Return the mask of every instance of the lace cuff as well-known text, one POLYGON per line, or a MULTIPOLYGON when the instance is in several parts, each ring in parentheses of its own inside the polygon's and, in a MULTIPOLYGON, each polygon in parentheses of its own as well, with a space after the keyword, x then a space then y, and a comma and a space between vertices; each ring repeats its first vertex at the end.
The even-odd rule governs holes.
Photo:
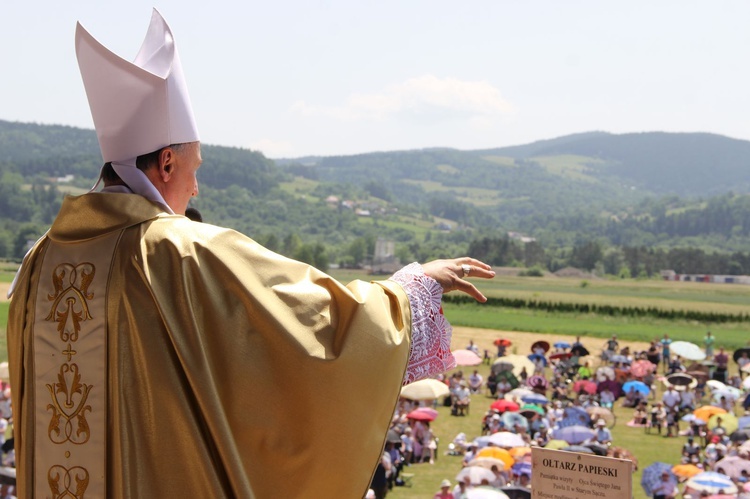
POLYGON ((409 300, 412 314, 412 326, 411 347, 407 369, 403 382, 405 384, 440 374, 455 367, 456 363, 451 351, 451 342, 452 328, 444 316, 441 308, 442 288, 434 279, 425 275, 421 266, 417 263, 412 263, 395 273, 390 279, 403 287, 409 300))

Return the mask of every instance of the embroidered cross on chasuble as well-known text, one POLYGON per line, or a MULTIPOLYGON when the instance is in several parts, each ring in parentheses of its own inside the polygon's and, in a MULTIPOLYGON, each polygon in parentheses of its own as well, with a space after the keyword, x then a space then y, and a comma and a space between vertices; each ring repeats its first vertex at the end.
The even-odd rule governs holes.
POLYGON ((35 409, 34 489, 39 496, 66 499, 106 496, 107 348, 106 313, 106 290, 113 252, 119 237, 119 231, 90 242, 84 256, 80 246, 51 243, 44 256, 36 302, 33 340, 35 383, 34 403, 35 409))

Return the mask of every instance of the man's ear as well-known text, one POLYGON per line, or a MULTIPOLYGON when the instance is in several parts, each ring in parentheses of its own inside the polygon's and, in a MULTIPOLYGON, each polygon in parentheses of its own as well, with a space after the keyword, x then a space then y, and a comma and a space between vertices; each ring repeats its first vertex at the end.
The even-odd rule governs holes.
POLYGON ((166 147, 159 153, 159 175, 163 182, 168 182, 174 172, 176 155, 175 151, 170 147, 166 147))

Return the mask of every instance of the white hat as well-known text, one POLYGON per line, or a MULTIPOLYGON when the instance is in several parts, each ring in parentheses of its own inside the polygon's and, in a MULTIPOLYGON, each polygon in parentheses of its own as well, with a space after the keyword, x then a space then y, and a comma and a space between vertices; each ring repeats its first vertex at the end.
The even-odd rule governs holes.
POLYGON ((451 486, 451 482, 447 479, 444 479, 441 483, 441 488, 444 487, 449 487, 451 486))
POLYGON ((76 32, 76 52, 104 162, 122 161, 155 151, 171 144, 193 142, 199 138, 185 81, 172 32, 159 12, 154 8, 148 31, 141 47, 133 62, 129 62, 110 51, 95 39, 78 22, 76 32))
POLYGON ((597 426, 605 426, 606 424, 605 420, 603 419, 598 419, 596 423, 597 426))
POLYGON ((171 30, 158 11, 154 8, 148 31, 141 47, 132 64, 116 55, 96 40, 78 22, 75 40, 77 57, 104 162, 111 162, 115 171, 130 189, 163 206, 171 213, 171 209, 145 175, 136 168, 136 158, 173 144, 196 142, 199 137, 180 61, 171 30))

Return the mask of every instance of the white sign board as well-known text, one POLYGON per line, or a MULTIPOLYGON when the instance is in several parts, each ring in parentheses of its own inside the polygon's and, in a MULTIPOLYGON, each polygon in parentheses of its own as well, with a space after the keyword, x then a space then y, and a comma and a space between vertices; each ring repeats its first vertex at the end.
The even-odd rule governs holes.
POLYGON ((532 452, 532 467, 531 490, 533 499, 593 499, 597 498, 616 499, 632 499, 632 481, 633 465, 632 461, 579 453, 533 447, 532 452))

